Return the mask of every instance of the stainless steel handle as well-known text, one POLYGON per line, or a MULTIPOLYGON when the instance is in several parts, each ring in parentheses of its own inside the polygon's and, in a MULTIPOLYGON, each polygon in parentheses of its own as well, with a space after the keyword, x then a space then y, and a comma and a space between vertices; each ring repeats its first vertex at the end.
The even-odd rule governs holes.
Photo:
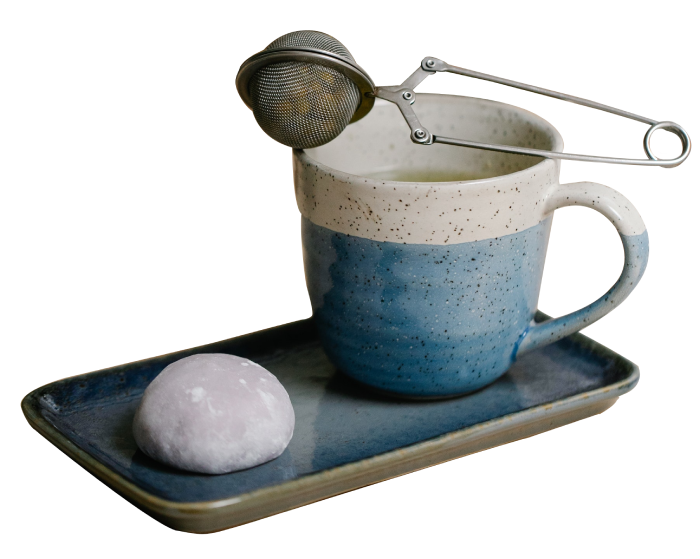
POLYGON ((691 141, 686 131, 678 124, 668 121, 657 121, 596 102, 546 89, 454 66, 434 57, 426 57, 421 63, 420 67, 399 86, 375 87, 374 96, 387 100, 397 105, 411 130, 411 139, 416 143, 427 145, 437 143, 532 156, 581 161, 648 166, 659 166, 669 168, 679 166, 688 156, 691 149, 691 141), (570 102, 651 125, 643 138, 643 147, 648 159, 632 159, 563 153, 513 146, 485 143, 433 135, 421 125, 411 106, 416 98, 414 90, 424 79, 437 72, 447 72, 489 81, 570 102), (650 144, 653 133, 660 128, 678 135, 682 145, 682 152, 678 157, 671 159, 660 159, 652 153, 650 144))

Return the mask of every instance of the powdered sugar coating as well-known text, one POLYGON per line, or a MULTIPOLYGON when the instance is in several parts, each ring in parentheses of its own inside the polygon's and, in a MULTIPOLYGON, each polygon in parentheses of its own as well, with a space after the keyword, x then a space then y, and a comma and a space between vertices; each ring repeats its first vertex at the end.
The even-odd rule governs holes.
POLYGON ((287 392, 274 375, 248 359, 226 354, 198 354, 181 359, 167 366, 146 389, 134 419, 133 432, 138 446, 145 454, 158 461, 177 468, 198 473, 219 474, 253 467, 278 457, 285 449, 292 437, 295 421, 294 412, 287 392))

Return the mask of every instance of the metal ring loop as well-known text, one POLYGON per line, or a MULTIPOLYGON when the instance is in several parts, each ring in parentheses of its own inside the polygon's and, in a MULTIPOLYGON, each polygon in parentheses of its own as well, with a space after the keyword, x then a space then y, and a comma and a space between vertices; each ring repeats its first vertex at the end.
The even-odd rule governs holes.
POLYGON ((679 125, 670 121, 663 121, 655 124, 649 128, 644 137, 643 144, 645 153, 650 160, 657 161, 665 167, 674 167, 680 165, 689 155, 691 147, 691 143, 688 133, 679 125), (682 152, 680 156, 674 159, 660 159, 652 152, 650 143, 652 134, 659 129, 666 130, 673 133, 681 140, 682 148, 682 152))

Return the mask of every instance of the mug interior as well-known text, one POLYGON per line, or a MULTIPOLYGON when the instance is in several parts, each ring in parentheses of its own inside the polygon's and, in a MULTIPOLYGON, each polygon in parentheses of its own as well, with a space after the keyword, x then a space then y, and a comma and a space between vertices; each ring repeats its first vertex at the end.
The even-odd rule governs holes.
MULTIPOLYGON (((446 182, 484 179, 514 173, 534 166, 542 162, 543 158, 437 144, 426 146, 415 144, 410 140, 410 131, 397 107, 383 100, 377 100, 371 112, 361 120, 347 127, 341 135, 326 145, 306 150, 307 155, 321 165, 353 175, 385 181, 412 182, 446 182)), ((541 117, 517 107, 489 100, 450 95, 418 94, 413 109, 424 127, 433 134, 488 143, 512 145, 554 151, 563 151, 563 141, 557 130, 541 117)))

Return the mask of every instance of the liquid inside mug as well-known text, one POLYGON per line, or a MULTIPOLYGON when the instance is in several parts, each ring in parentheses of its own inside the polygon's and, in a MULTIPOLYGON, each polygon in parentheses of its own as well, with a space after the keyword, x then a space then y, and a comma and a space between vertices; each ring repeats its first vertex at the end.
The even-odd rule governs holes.
MULTIPOLYGON (((309 150, 293 150, 296 198, 302 217, 302 238, 307 286, 322 345, 333 364, 346 375, 381 391, 412 397, 444 397, 475 391, 502 376, 520 355, 571 334, 596 321, 623 302, 641 278, 648 259, 648 237, 641 216, 624 196, 603 185, 587 182, 559 185, 559 161, 443 145, 423 146, 412 144, 401 116, 393 105, 377 103, 372 112, 329 144, 309 150), (536 325, 534 321, 552 218, 555 209, 573 205, 587 206, 603 214, 614 224, 622 239, 625 260, 622 275, 607 293, 583 309, 536 325)), ((413 110, 433 134, 559 151, 563 149, 562 137, 548 122, 520 108, 492 101, 456 96, 419 94, 413 110)))

